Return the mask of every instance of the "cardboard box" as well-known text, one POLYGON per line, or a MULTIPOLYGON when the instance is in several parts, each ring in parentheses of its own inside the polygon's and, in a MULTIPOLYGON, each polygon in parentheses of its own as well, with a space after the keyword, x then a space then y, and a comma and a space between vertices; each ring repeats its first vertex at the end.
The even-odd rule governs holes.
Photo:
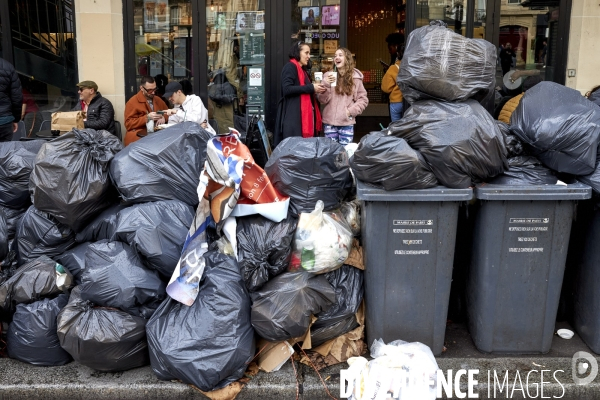
POLYGON ((60 130, 62 134, 62 132, 68 132, 75 128, 80 129, 84 129, 84 125, 85 113, 82 111, 71 111, 69 112, 56 112, 52 114, 51 119, 51 130, 60 130))

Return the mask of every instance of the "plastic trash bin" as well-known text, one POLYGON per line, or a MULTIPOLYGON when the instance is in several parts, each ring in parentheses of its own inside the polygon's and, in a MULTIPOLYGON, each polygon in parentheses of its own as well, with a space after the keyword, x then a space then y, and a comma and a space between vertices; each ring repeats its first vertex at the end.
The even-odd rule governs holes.
POLYGON ((472 189, 453 189, 438 187, 428 189, 388 191, 357 181, 357 198, 362 201, 362 238, 364 251, 365 269, 366 337, 369 345, 376 339, 382 339, 386 342, 399 339, 410 342, 416 341, 429 345, 435 355, 440 355, 443 349, 452 273, 459 204, 473 198, 472 189))
POLYGON ((571 246, 570 251, 577 250, 577 254, 569 254, 569 258, 577 258, 572 264, 568 264, 572 278, 572 285, 565 284, 568 298, 573 301, 573 328, 594 353, 600 354, 600 210, 597 197, 590 201, 586 201, 578 207, 577 222, 572 229, 579 229, 574 233, 579 241, 579 247, 571 246))
POLYGON ((470 333, 477 348, 484 352, 527 354, 547 353, 551 346, 555 325, 576 200, 583 200, 591 197, 591 187, 578 183, 571 185, 510 186, 504 185, 485 185, 475 188, 475 196, 478 200, 475 215, 472 258, 467 285, 467 309, 470 333))

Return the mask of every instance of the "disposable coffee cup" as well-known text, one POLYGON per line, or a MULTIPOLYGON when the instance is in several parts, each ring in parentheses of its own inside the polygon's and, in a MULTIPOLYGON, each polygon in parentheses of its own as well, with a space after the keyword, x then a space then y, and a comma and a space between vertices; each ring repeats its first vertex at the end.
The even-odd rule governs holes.
POLYGON ((331 75, 335 78, 334 82, 332 82, 330 86, 333 87, 335 87, 337 83, 337 77, 338 73, 336 72, 331 72, 331 75))
POLYGON ((323 73, 321 72, 314 72, 314 78, 316 83, 321 83, 323 77, 323 73))

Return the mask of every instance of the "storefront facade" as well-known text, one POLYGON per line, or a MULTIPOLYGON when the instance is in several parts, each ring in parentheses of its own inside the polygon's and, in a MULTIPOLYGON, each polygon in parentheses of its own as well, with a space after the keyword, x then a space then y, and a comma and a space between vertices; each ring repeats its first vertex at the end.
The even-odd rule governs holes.
MULTIPOLYGON (((432 20, 444 20, 453 31, 468 37, 485 39, 499 46, 509 42, 517 51, 515 67, 521 69, 539 69, 542 78, 569 85, 585 93, 596 77, 588 66, 598 61, 598 52, 588 50, 597 46, 593 33, 600 24, 600 6, 590 0, 398 0, 109 0, 26 0, 31 5, 68 3, 73 8, 72 27, 63 23, 62 48, 68 49, 66 43, 75 43, 71 52, 76 60, 74 68, 63 65, 65 76, 62 86, 81 80, 96 80, 104 96, 114 103, 117 119, 122 121, 125 102, 139 90, 139 77, 146 74, 165 79, 189 82, 191 91, 200 95, 214 117, 222 121, 219 125, 229 125, 237 105, 265 115, 268 129, 273 127, 280 93, 280 71, 286 62, 290 45, 296 40, 309 41, 315 69, 329 69, 334 51, 339 46, 348 47, 355 55, 357 67, 365 73, 365 83, 371 103, 363 115, 385 122, 387 107, 379 86, 383 71, 381 62, 390 63, 385 37, 392 32, 408 33, 432 20), (232 104, 217 104, 209 99, 210 84, 214 79, 228 81, 235 89, 237 100, 232 104)), ((15 20, 21 11, 18 0, 10 0, 0 8, 3 56, 16 62, 22 52, 21 39, 15 39, 15 20)), ((44 28, 51 37, 55 25, 44 28)), ((48 90, 48 97, 57 90, 48 90)), ((496 77, 501 81, 501 70, 496 77)), ((51 76, 42 78, 50 82, 51 76)))

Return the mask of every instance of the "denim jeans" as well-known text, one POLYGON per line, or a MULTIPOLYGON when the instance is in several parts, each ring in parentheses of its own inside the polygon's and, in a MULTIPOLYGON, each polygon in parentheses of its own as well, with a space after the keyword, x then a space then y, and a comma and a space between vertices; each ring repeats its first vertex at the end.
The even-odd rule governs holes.
POLYGON ((390 103, 390 109, 391 121, 393 122, 401 119, 403 114, 403 103, 401 102, 392 102, 394 103, 390 103))

